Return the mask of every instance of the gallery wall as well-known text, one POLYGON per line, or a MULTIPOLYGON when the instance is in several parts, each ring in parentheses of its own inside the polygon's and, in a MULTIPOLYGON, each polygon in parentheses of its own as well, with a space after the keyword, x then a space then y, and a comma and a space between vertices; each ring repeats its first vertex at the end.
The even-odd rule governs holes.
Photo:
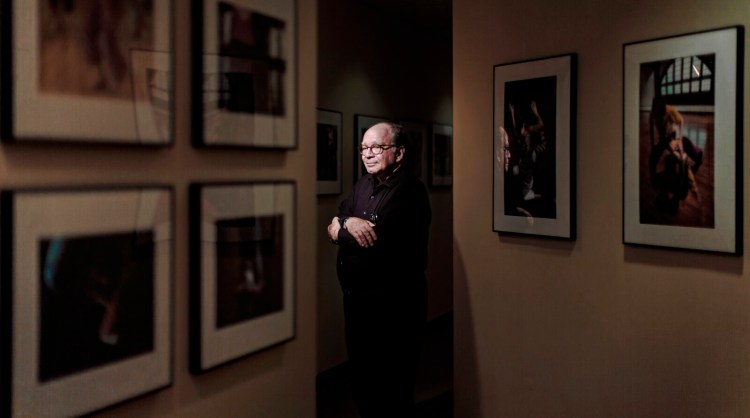
MULTIPOLYGON (((157 148, 122 146, 5 143, 0 146, 0 188, 44 188, 154 184, 173 187, 173 234, 171 334, 167 337, 171 342, 171 386, 99 412, 98 416, 181 417, 232 416, 292 417, 310 417, 315 415, 316 275, 316 239, 320 231, 315 209, 315 109, 317 105, 317 5, 315 0, 297 0, 297 83, 297 147, 289 150, 199 149, 191 145, 191 96, 196 86, 191 85, 191 1, 173 0, 172 5, 175 73, 174 144, 168 147, 157 148), (189 250, 188 185, 195 181, 252 181, 256 180, 285 180, 296 182, 295 228, 296 232, 294 267, 296 321, 294 339, 198 375, 188 372, 189 344, 189 250)), ((39 124, 45 123, 45 115, 39 115, 39 124)), ((57 406, 52 402, 48 406, 53 412, 57 406)))
MULTIPOLYGON (((750 401, 746 395, 750 380, 750 280, 745 263, 750 255, 734 256, 622 245, 623 217, 623 43, 736 25, 750 26, 750 2, 721 0, 708 5, 698 0, 655 2, 642 0, 597 2, 574 0, 564 3, 548 0, 513 1, 471 0, 454 2, 454 134, 463 144, 455 153, 453 216, 454 222, 455 399, 456 417, 750 416, 750 401), (493 65, 567 54, 578 54, 577 161, 577 240, 571 241, 495 233, 492 226, 493 168, 493 65)), ((745 51, 743 78, 742 134, 748 139, 750 65, 745 51)), ((741 230, 748 237, 747 220, 741 230)), ((748 161, 747 146, 742 160, 748 161)))
MULTIPOLYGON (((336 248, 326 236, 325 227, 337 213, 338 205, 352 187, 355 146, 362 138, 354 139, 355 115, 360 114, 395 119, 404 119, 428 124, 437 123, 451 125, 452 119, 451 72, 451 36, 437 36, 428 29, 364 2, 354 2, 342 0, 323 0, 319 2, 318 77, 318 107, 343 113, 343 193, 339 195, 325 195, 318 198, 317 238, 318 252, 318 371, 324 371, 345 361, 341 294, 335 271, 336 248)), ((433 216, 430 234, 428 275, 429 295, 429 318, 434 318, 452 311, 452 237, 452 187, 429 187, 433 216)), ((398 283, 389 283, 385 277, 383 283, 398 292, 398 283)))

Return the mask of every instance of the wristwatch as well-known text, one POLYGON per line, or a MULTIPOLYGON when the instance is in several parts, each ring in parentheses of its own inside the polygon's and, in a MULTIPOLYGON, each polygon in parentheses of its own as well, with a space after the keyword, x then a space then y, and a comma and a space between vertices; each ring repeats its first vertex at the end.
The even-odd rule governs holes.
POLYGON ((339 219, 339 222, 342 229, 346 230, 345 224, 349 217, 344 217, 339 219))

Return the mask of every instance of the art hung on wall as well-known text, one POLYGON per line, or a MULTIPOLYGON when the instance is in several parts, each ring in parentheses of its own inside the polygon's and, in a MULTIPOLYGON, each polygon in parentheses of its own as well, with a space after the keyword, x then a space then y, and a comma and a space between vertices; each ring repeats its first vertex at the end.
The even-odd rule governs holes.
POLYGON ((193 183, 190 188, 191 266, 190 349, 190 371, 200 373, 266 348, 293 339, 295 335, 295 311, 294 271, 295 253, 295 183, 279 182, 229 183, 193 183))
POLYGON ((493 230, 499 232, 535 235, 575 240, 576 230, 575 205, 575 146, 576 78, 577 58, 575 53, 553 57, 498 65, 494 66, 494 95, 493 210, 493 230))
POLYGON ((172 211, 172 192, 170 188, 149 186, 136 188, 54 190, 5 190, 0 197, 0 227, 2 231, 2 289, 0 307, 2 342, 0 376, 3 382, 2 416, 79 416, 169 386, 172 380, 172 211))
POLYGON ((164 146, 173 143, 172 28, 170 2, 130 0, 116 2, 106 1, 75 2, 38 0, 13 0, 2 3, 2 67, 0 74, 2 84, 1 119, 2 139, 14 141, 43 141, 164 146))
POLYGON ((429 128, 427 124, 419 121, 407 119, 403 119, 396 122, 402 126, 407 137, 410 151, 414 153, 413 160, 413 170, 415 175, 426 183, 428 176, 428 165, 427 154, 429 139, 429 128))
POLYGON ((193 0, 193 53, 194 57, 193 74, 194 95, 193 100, 193 141, 196 146, 216 147, 293 148, 297 146, 296 124, 297 114, 296 91, 296 17, 294 0, 193 0))
POLYGON ((667 247, 736 254, 742 253, 742 90, 744 27, 731 27, 715 30, 629 43, 623 46, 624 102, 624 122, 623 241, 627 244, 667 247))
POLYGON ((341 112, 322 109, 317 109, 317 127, 316 131, 317 147, 317 178, 316 189, 318 195, 335 194, 340 194, 342 190, 343 137, 342 139, 343 116, 341 112))
POLYGON ((431 129, 430 154, 430 173, 429 184, 432 186, 448 186, 452 185, 453 162, 453 131, 452 126, 443 124, 433 124, 431 129))

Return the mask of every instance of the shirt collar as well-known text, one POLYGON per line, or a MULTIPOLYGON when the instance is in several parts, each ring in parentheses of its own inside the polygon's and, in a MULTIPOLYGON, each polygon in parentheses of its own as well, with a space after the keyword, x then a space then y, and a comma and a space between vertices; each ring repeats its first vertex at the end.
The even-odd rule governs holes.
POLYGON ((387 177, 385 181, 380 182, 375 175, 370 175, 370 179, 372 183, 373 189, 380 187, 384 187, 391 188, 398 184, 400 180, 403 176, 403 172, 407 171, 400 165, 391 175, 387 177))

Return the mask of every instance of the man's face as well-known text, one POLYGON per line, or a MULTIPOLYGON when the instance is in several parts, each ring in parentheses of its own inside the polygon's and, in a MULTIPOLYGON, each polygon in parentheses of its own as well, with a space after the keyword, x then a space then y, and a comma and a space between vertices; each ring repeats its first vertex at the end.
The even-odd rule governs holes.
MULTIPOLYGON (((368 173, 375 175, 383 174, 392 166, 400 162, 403 157, 403 151, 398 147, 392 147, 383 150, 381 154, 377 155, 370 150, 366 150, 362 153, 361 157, 368 173)), ((363 138, 362 145, 368 147, 375 145, 388 146, 393 144, 389 129, 383 125, 375 125, 366 131, 363 138)))
MULTIPOLYGON (((501 126, 499 129, 499 134, 502 139, 503 147, 502 161, 504 169, 507 173, 509 167, 511 156, 510 146, 509 142, 509 138, 505 129, 501 126)), ((500 160, 500 158, 497 159, 500 160)))

